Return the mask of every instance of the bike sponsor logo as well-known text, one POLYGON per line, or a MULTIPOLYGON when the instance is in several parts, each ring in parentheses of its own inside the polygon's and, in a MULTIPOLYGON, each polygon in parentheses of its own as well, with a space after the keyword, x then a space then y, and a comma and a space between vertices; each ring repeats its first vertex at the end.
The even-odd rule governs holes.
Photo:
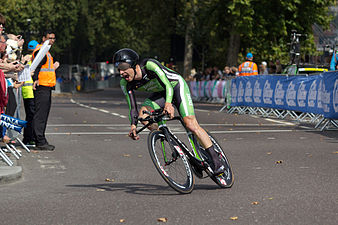
POLYGON ((251 86, 251 82, 249 80, 246 84, 245 91, 245 97, 244 95, 245 102, 250 102, 251 104, 252 100, 252 96, 253 90, 251 86))
POLYGON ((337 78, 334 85, 333 96, 333 104, 334 112, 338 112, 338 80, 337 78))
POLYGON ((243 86, 244 86, 242 81, 241 80, 239 84, 238 91, 237 102, 239 103, 243 102, 244 93, 244 89, 243 86))
POLYGON ((226 181, 222 178, 218 178, 221 184, 223 185, 227 185, 226 181))
POLYGON ((184 156, 184 154, 180 147, 178 146, 174 146, 177 151, 178 152, 180 156, 184 156))
POLYGON ((308 96, 308 107, 315 107, 316 102, 317 98, 317 84, 316 80, 314 80, 311 85, 310 88, 308 96))
POLYGON ((272 104, 273 88, 272 90, 271 85, 269 81, 267 80, 264 85, 263 92, 263 102, 266 104, 272 104))
POLYGON ((288 106, 296 106, 296 95, 297 93, 295 89, 295 85, 292 80, 288 86, 288 88, 286 94, 286 102, 288 106))
POLYGON ((299 107, 305 107, 306 105, 307 90, 305 89, 306 87, 305 83, 302 81, 298 89, 297 94, 297 102, 299 107))
POLYGON ((162 172, 165 176, 168 176, 168 173, 164 170, 163 166, 160 166, 160 168, 162 172))
POLYGON ((257 103, 261 103, 262 91, 262 89, 260 88, 260 84, 257 79, 254 86, 253 94, 254 102, 257 103))
POLYGON ((274 99, 275 104, 278 105, 284 105, 284 98, 285 90, 283 90, 283 84, 278 80, 277 84, 276 85, 274 99))

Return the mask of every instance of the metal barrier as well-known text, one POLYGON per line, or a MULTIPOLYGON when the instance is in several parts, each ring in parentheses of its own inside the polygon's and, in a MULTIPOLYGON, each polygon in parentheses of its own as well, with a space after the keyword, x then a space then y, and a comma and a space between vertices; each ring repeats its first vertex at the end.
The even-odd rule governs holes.
MULTIPOLYGON (((22 156, 22 155, 21 151, 16 148, 13 144, 5 144, 5 146, 1 146, 0 149, 0 156, 5 163, 9 166, 13 166, 14 164, 13 162, 7 154, 12 154, 18 161, 22 156)), ((17 119, 3 114, 1 114, 1 126, 3 126, 3 129, 11 129, 15 130, 20 133, 23 127, 25 127, 27 122, 22 120, 17 119)), ((17 137, 16 136, 16 140, 29 154, 30 150, 18 137, 17 137)))
POLYGON ((225 81, 190 81, 189 84, 192 95, 196 100, 200 101, 207 100, 206 102, 213 102, 216 93, 217 98, 223 97, 224 106, 219 111, 227 109, 227 113, 250 114, 265 117, 269 117, 294 120, 298 122, 314 124, 315 129, 319 128, 322 131, 329 127, 338 128, 337 120, 338 116, 338 73, 326 73, 319 78, 307 76, 297 76, 295 77, 282 75, 276 75, 241 77, 237 79, 231 78, 225 81), (283 83, 278 81, 269 81, 273 78, 282 78, 288 81, 283 90, 283 83), (309 101, 311 105, 318 104, 322 108, 305 108, 309 101), (267 103, 262 101, 267 99, 267 103), (273 104, 275 102, 281 105, 273 104), (268 80, 267 83, 264 79, 268 80))

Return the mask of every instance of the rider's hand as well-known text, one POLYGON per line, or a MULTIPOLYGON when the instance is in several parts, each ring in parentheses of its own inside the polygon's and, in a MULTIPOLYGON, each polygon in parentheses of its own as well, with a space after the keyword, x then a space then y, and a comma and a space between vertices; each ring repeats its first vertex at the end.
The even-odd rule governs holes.
POLYGON ((129 137, 130 137, 134 140, 139 140, 140 139, 139 135, 136 134, 136 125, 131 125, 131 129, 129 133, 129 137))
POLYGON ((171 103, 166 102, 165 104, 164 111, 165 112, 168 114, 171 119, 174 117, 174 108, 171 103))

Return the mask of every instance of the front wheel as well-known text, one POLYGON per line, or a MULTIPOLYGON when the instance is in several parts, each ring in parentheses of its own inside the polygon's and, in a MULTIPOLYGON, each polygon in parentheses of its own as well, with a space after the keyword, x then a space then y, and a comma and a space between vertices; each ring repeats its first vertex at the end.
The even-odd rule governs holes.
POLYGON ((218 143, 216 139, 208 132, 207 132, 211 141, 214 146, 214 150, 219 153, 221 162, 222 162, 225 167, 225 172, 217 176, 211 176, 211 179, 221 187, 224 188, 228 188, 232 186, 234 181, 234 177, 232 169, 229 161, 224 152, 222 148, 218 143))
POLYGON ((185 194, 191 193, 193 189, 195 180, 191 171, 190 165, 185 155, 176 141, 172 140, 173 145, 174 143, 174 149, 172 149, 165 136, 162 132, 157 130, 151 132, 148 137, 148 147, 151 158, 157 170, 165 181, 169 184, 168 185, 178 192, 185 194))

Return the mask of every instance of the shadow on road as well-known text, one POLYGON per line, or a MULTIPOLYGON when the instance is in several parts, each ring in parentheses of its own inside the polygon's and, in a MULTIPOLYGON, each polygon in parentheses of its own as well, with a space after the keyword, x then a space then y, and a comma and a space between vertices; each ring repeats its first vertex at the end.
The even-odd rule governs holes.
MULTIPOLYGON (((142 195, 165 195, 170 196, 175 195, 179 195, 179 193, 175 191, 171 188, 169 186, 157 185, 148 184, 136 183, 106 183, 102 184, 87 184, 89 185, 82 184, 66 185, 67 187, 76 188, 89 188, 96 189, 96 191, 123 191, 127 193, 142 195)), ((209 185, 202 184, 198 185, 195 185, 194 191, 201 190, 212 190, 219 189, 218 186, 214 185, 209 185)))

